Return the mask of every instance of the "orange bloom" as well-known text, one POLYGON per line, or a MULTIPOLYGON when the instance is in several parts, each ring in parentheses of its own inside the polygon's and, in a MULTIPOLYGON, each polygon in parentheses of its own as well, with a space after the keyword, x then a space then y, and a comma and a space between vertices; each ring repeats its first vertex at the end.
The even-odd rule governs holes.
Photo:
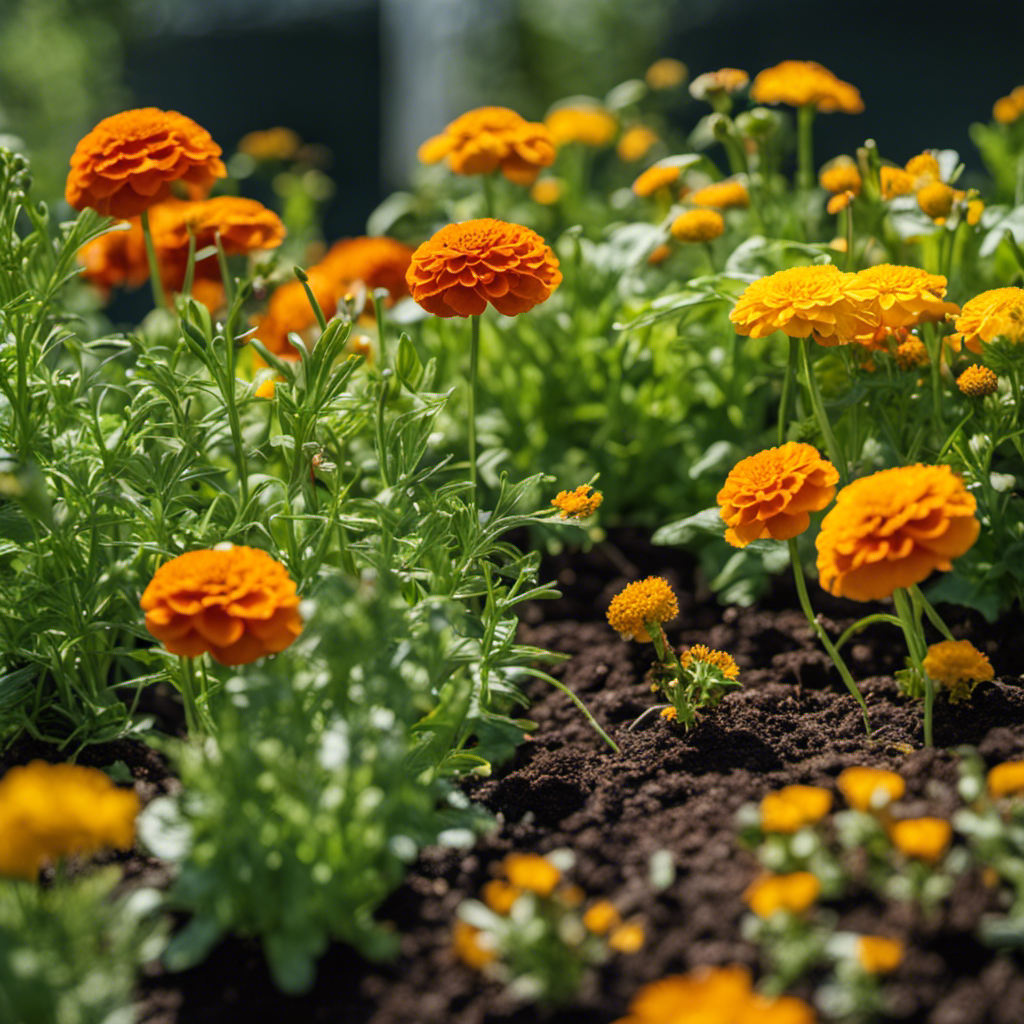
POLYGON ((596 902, 583 914, 582 921, 585 928, 594 935, 604 935, 621 923, 621 918, 617 909, 610 901, 604 899, 596 902))
POLYGON ((970 352, 981 354, 982 343, 989 344, 999 336, 1017 344, 1024 339, 1024 289, 1017 287, 1004 287, 983 292, 965 303, 958 316, 953 317, 956 332, 948 339, 954 350, 959 351, 961 340, 970 352))
POLYGON ((832 805, 832 794, 826 789, 814 786, 791 785, 765 795, 760 802, 761 826, 764 831, 788 834, 793 833, 807 825, 816 823, 828 813, 832 805))
MULTIPOLYGON (((281 285, 272 294, 265 314, 255 317, 253 322, 256 327, 255 337, 265 345, 267 349, 284 359, 297 360, 301 357, 288 340, 288 334, 293 332, 301 335, 317 326, 317 320, 301 282, 293 279, 281 285)), ((313 267, 308 272, 308 284, 327 319, 333 316, 340 296, 338 286, 321 268, 313 267)))
POLYGON ((734 180, 727 180, 713 183, 695 191, 686 197, 688 201, 696 205, 711 207, 719 209, 735 208, 745 208, 749 206, 749 193, 742 181, 734 180))
POLYGON ((851 483, 838 494, 835 507, 826 515, 816 542, 818 551, 817 566, 821 586, 833 595, 864 601, 888 598, 897 587, 909 587, 927 578, 935 570, 951 570, 951 559, 964 554, 974 543, 980 531, 974 496, 967 491, 961 478, 946 465, 930 466, 918 464, 880 471, 851 483))
POLYGON ((810 525, 809 512, 822 510, 832 501, 839 475, 835 467, 823 459, 814 446, 799 442, 788 442, 780 447, 773 447, 742 460, 733 467, 716 499, 727 527, 725 538, 734 547, 743 547, 755 540, 767 536, 777 540, 788 540, 805 531, 810 525))
POLYGON ((268 129, 249 132, 238 142, 237 150, 251 157, 257 161, 286 161, 295 158, 301 145, 301 140, 297 133, 288 128, 279 126, 268 129))
POLYGON ((169 196, 172 182, 182 182, 194 197, 207 193, 217 178, 226 176, 220 148, 203 128, 181 113, 151 107, 126 111, 104 119, 79 142, 72 157, 65 195, 67 201, 75 209, 93 208, 103 214, 125 219, 135 216, 169 196))
POLYGON ((746 87, 749 82, 749 76, 744 70, 726 67, 712 72, 707 72, 698 76, 690 83, 689 90, 694 99, 705 100, 723 94, 733 94, 746 87))
POLYGON ((641 642, 651 642, 652 638, 647 628, 648 624, 659 624, 674 618, 679 613, 677 600, 668 582, 662 577, 651 576, 641 581, 637 581, 628 585, 614 597, 607 611, 608 622, 625 640, 635 639, 641 642))
POLYGON ((990 795, 994 800, 1024 792, 1024 761, 1008 761, 995 766, 989 770, 987 777, 987 787, 990 795))
POLYGON ((160 566, 140 600, 148 630, 174 654, 192 658, 208 651, 216 661, 229 665, 246 664, 288 647, 301 632, 302 622, 297 609, 300 600, 284 566, 263 551, 242 546, 234 546, 224 549, 199 550, 186 553, 160 566))
POLYGON ((604 108, 595 103, 583 105, 569 105, 556 108, 547 115, 544 122, 557 146, 573 143, 578 143, 595 148, 607 146, 615 136, 618 126, 616 118, 604 108))
POLYGON ((839 79, 830 71, 818 63, 811 61, 786 60, 759 73, 754 79, 750 92, 751 97, 756 103, 772 104, 783 103, 795 107, 812 105, 820 112, 861 113, 864 107, 859 91, 852 85, 839 79))
POLYGON ((895 360, 901 370, 909 370, 929 365, 929 358, 926 346, 920 339, 912 337, 898 345, 895 354, 895 360))
POLYGON ((617 153, 620 159, 626 162, 635 162, 643 158, 659 140, 659 136, 649 127, 642 125, 633 125, 623 132, 617 144, 617 153))
POLYGON ((1024 86, 1017 86, 1007 96, 997 99, 993 107, 993 119, 1002 124, 1010 124, 1018 120, 1024 113, 1024 86))
POLYGON ((510 885, 521 891, 528 891, 544 897, 551 895, 561 880, 561 871, 544 857, 536 854, 511 853, 503 860, 503 868, 510 885))
POLYGON ((853 192, 855 196, 860 194, 862 183, 861 175, 856 163, 849 157, 844 156, 837 158, 822 168, 819 174, 819 183, 822 188, 834 195, 846 192, 853 192))
POLYGON ((907 857, 935 863, 944 855, 952 840, 952 830, 948 821, 933 816, 895 821, 890 827, 890 838, 897 849, 907 857))
POLYGON ((941 223, 950 213, 957 195, 950 186, 938 181, 934 181, 917 190, 918 205, 927 216, 941 223))
POLYGON ((502 221, 486 218, 447 225, 414 252, 407 274, 407 281, 414 300, 431 314, 446 318, 482 314, 489 302, 501 315, 512 316, 525 312, 547 299, 562 280, 558 260, 540 235, 528 228, 502 221))
POLYGON ((955 641, 946 640, 930 645, 922 663, 925 671, 933 680, 950 691, 952 701, 967 699, 977 684, 994 679, 994 670, 988 658, 967 640, 955 641))
POLYGON ((926 322, 940 322, 960 312, 958 305, 943 300, 947 284, 946 277, 929 273, 917 267, 880 264, 858 272, 849 292, 872 321, 878 321, 875 330, 858 338, 864 344, 879 344, 898 329, 913 327, 926 322))
POLYGON ((149 269, 141 223, 137 220, 132 220, 127 230, 112 230, 90 241, 77 252, 77 261, 84 267, 81 277, 105 292, 116 287, 136 288, 149 278, 149 269))
POLYGON ((781 911, 792 914, 800 914, 814 904, 820 894, 821 886, 817 876, 804 870, 787 874, 768 874, 755 879, 743 894, 743 899, 754 913, 761 918, 768 918, 781 911))
POLYGON ((638 952, 643 946, 646 937, 643 925, 638 922, 625 922, 614 929, 608 937, 608 945, 611 950, 621 953, 629 954, 638 952))
POLYGON ((561 179, 553 177, 546 177, 535 182, 530 191, 530 198, 542 205, 553 205, 560 200, 563 190, 563 183, 561 179))
POLYGON ((893 801, 901 798, 905 791, 905 782, 899 774, 891 771, 858 766, 845 769, 838 777, 837 786, 851 808, 865 813, 880 810, 893 801))
MULTIPOLYGON (((833 216, 848 208, 856 197, 854 192, 849 190, 831 196, 828 200, 826 206, 826 212, 833 216)), ((846 241, 844 237, 836 240, 832 243, 832 247, 844 252, 846 251, 846 241), (843 244, 837 246, 835 242, 840 242, 843 244)))
POLYGON ((498 952, 489 946, 481 943, 482 931, 462 920, 456 920, 453 931, 452 947, 456 955, 464 964, 475 969, 479 970, 484 968, 496 960, 498 952))
POLYGON ((723 234, 725 230, 725 223, 722 215, 715 210, 698 208, 685 211, 675 218, 670 227, 670 233, 679 241, 685 243, 694 243, 709 242, 723 234))
POLYGON ((393 302, 409 294, 406 276, 412 259, 413 248, 399 241, 388 237, 359 236, 340 240, 334 243, 316 267, 337 283, 339 293, 344 292, 346 288, 360 282, 370 291, 377 288, 387 288, 393 302))
POLYGON ((641 173, 633 183, 632 190, 637 196, 644 198, 651 197, 661 189, 666 188, 679 180, 681 173, 681 168, 676 164, 658 162, 641 173))
POLYGON ((518 898, 523 892, 503 879, 492 879, 483 886, 481 893, 483 902, 497 914, 507 915, 518 898))
POLYGON ((645 74, 645 79, 649 87, 654 90, 664 90, 680 85, 687 79, 688 70, 685 64, 677 59, 669 58, 662 58, 657 60, 649 66, 645 74))
POLYGON ((858 962, 863 970, 870 974, 890 973, 898 968, 904 958, 905 946, 901 940, 877 936, 865 936, 858 937, 856 949, 858 962))
POLYGON ((595 490, 589 485, 579 485, 574 491, 560 491, 555 498, 551 500, 551 505, 559 509, 561 519, 571 518, 576 519, 587 518, 594 514, 603 501, 603 493, 595 490))
POLYGON ((518 184, 529 185, 535 180, 541 168, 552 165, 555 158, 555 143, 546 125, 527 121, 509 108, 489 106, 469 111, 450 123, 441 134, 425 141, 417 154, 423 163, 435 163, 446 157, 451 171, 464 175, 485 174, 500 169, 506 178, 518 184))
POLYGON ((903 168, 891 166, 882 166, 880 170, 880 184, 882 199, 890 200, 899 196, 908 195, 914 191, 913 179, 903 168))
POLYGON ((735 680, 739 674, 739 666, 732 657, 726 652, 709 648, 702 644, 696 644, 680 654, 680 666, 685 674, 702 665, 710 666, 723 680, 735 680))

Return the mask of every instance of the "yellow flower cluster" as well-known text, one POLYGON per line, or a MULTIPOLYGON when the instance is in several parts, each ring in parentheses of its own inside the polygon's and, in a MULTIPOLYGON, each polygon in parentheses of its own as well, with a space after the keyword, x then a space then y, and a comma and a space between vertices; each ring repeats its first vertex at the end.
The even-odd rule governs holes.
POLYGON ((726 67, 718 70, 701 74, 692 81, 689 87, 690 94, 696 99, 713 101, 717 96, 735 94, 746 87, 749 83, 749 74, 740 69, 726 67))
POLYGON ((999 337, 1018 344, 1024 339, 1024 287, 1004 287, 983 292, 966 302, 958 315, 953 317, 956 332, 947 339, 956 352, 960 350, 961 341, 970 352, 981 354, 983 344, 989 344, 999 337))
POLYGON ((841 80, 819 63, 811 61, 786 60, 759 73, 754 79, 750 92, 751 97, 756 103, 771 104, 783 103, 793 107, 812 106, 819 112, 861 113, 864 105, 859 92, 854 86, 841 80))
POLYGON ((956 641, 949 640, 930 645, 923 661, 923 668, 931 678, 949 691, 951 700, 956 701, 968 698, 977 684, 994 679, 994 670, 988 658, 967 640, 956 641))
POLYGON ((856 950, 858 962, 863 970, 870 974, 879 974, 890 973, 898 968, 902 962, 905 954, 905 945, 902 940, 878 936, 869 936, 865 935, 858 938, 856 950))
POLYGON ((750 201, 749 191, 743 181, 735 179, 729 179, 720 182, 716 182, 694 191, 686 196, 688 201, 696 205, 720 209, 737 208, 748 208, 750 201))
POLYGON ((557 147, 576 142, 594 148, 601 148, 610 144, 618 129, 618 121, 608 110, 596 103, 559 106, 547 115, 544 122, 557 147))
POLYGON ((685 211, 675 218, 670 227, 670 233, 681 243, 706 243, 722 235, 725 230, 725 223, 722 215, 715 210, 702 208, 685 211))
POLYGON ((678 164, 659 161, 641 173, 632 184, 632 192, 642 198, 648 198, 676 183, 680 179, 681 170, 678 164))
POLYGON ((556 497, 550 503, 560 510, 560 518, 584 519, 594 514, 603 501, 603 494, 599 491, 594 490, 590 485, 584 484, 571 491, 560 491, 556 497))
POLYGON ((899 800, 905 793, 905 782, 899 774, 891 771, 858 766, 845 769, 838 777, 837 786, 851 808, 864 812, 874 812, 882 810, 894 801, 899 800))
POLYGON ((676 59, 670 58, 661 58, 650 65, 645 74, 646 84, 653 90, 663 90, 673 88, 680 85, 686 81, 688 74, 688 69, 684 63, 676 59))
POLYGON ((1017 121, 1024 113, 1024 85, 1015 87, 1008 95, 996 100, 993 106, 992 115, 995 121, 1002 124, 1010 124, 1017 121))
POLYGON ((862 187, 862 179, 856 163, 848 155, 837 158, 822 168, 819 177, 819 183, 823 189, 835 195, 849 191, 855 195, 859 195, 862 187))
POLYGON ((1024 761, 1008 761, 995 766, 987 774, 987 788, 991 798, 996 799, 1018 795, 1024 792, 1024 761))
POLYGON ((832 805, 832 794, 824 788, 804 785, 790 785, 765 795, 760 802, 761 829, 765 832, 791 834, 808 825, 816 823, 827 815, 832 805))
POLYGON ((645 125, 637 124, 628 128, 621 134, 617 146, 617 153, 620 159, 629 163, 641 160, 659 140, 658 134, 645 125))
POLYGON ((679 661, 684 673, 699 664, 705 664, 710 666, 721 674, 725 679, 732 680, 737 678, 739 674, 739 668, 736 662, 728 653, 710 648, 702 644, 697 644, 682 653, 679 661))
POLYGON ((889 836, 895 847, 908 858, 925 861, 930 864, 936 864, 948 849, 952 840, 952 829, 948 821, 934 817, 921 817, 893 822, 889 828, 889 836))
POLYGON ((661 577, 652 576, 643 580, 632 583, 613 598, 607 613, 608 623, 626 640, 635 639, 642 642, 651 642, 652 638, 648 630, 647 625, 658 625, 675 617, 679 612, 677 599, 667 581, 661 577))
POLYGON ((821 886, 817 877, 809 871, 798 871, 786 874, 766 874, 754 880, 743 894, 743 898, 752 912, 764 920, 778 913, 801 914, 812 906, 820 895, 821 886))

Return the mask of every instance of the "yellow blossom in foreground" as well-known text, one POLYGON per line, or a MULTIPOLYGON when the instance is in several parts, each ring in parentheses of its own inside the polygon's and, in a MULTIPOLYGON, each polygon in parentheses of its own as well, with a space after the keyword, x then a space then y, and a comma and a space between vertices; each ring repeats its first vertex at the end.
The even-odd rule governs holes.
POLYGON ((568 518, 581 519, 586 518, 594 514, 603 501, 603 493, 595 490, 589 485, 585 484, 579 486, 573 491, 560 491, 556 497, 550 503, 560 510, 560 519, 568 518))
POLYGON ((506 856, 503 862, 503 867, 509 883, 518 889, 532 892, 541 896, 550 896, 561 880, 561 872, 543 856, 532 854, 522 854, 514 853, 506 856))
POLYGON ((660 190, 673 184, 679 180, 681 172, 679 165, 656 163, 641 173, 633 183, 632 190, 638 197, 647 198, 653 196, 660 190))
MULTIPOLYGON (((660 716, 668 721, 676 721, 678 717, 678 713, 674 707, 665 707, 659 712, 660 716)), ((655 685, 653 689, 657 688, 655 685)))
POLYGON ((726 67, 715 71, 703 73, 693 80, 689 87, 690 94, 696 99, 713 101, 716 96, 737 93, 749 84, 749 74, 740 69, 726 67))
POLYGON ((884 808, 892 802, 901 798, 905 792, 905 781, 899 774, 887 770, 864 767, 850 767, 841 772, 837 780, 837 786, 851 808, 864 812, 875 812, 884 808))
POLYGON ((816 876, 806 871, 800 871, 787 874, 765 875, 752 882, 743 895, 744 900, 753 913, 764 920, 779 912, 798 914, 802 913, 812 906, 820 894, 821 888, 820 883, 816 876))
POLYGON ((896 848, 907 857, 935 863, 943 857, 952 840, 952 829, 948 821, 934 817, 922 817, 894 822, 890 827, 889 835, 896 848))
MULTIPOLYGON (((854 191, 846 191, 830 197, 826 205, 826 212, 830 215, 836 215, 845 209, 847 209, 856 197, 854 191)), ((836 239, 843 244, 837 247, 834 243, 832 248, 839 248, 841 252, 846 250, 846 239, 836 239)))
POLYGON ((697 243, 708 242, 722 235, 725 229, 725 223, 722 215, 715 210, 699 208, 685 211, 675 218, 670 227, 671 234, 679 241, 685 243, 697 243))
POLYGON ((863 343, 880 343, 899 328, 914 327, 926 322, 940 322, 960 311, 955 303, 944 301, 947 285, 946 277, 929 273, 918 267, 886 264, 879 264, 858 272, 850 290, 851 294, 871 320, 877 320, 877 326, 873 332, 857 339, 863 343))
POLYGON ((998 376, 990 369, 980 365, 972 365, 965 369, 957 379, 957 387, 966 396, 979 398, 997 393, 998 388, 998 376))
POLYGON ((530 191, 530 198, 541 205, 552 205, 558 202, 562 195, 563 184, 560 178, 542 178, 535 182, 530 191))
POLYGON ((969 226, 977 226, 980 222, 985 206, 984 202, 980 199, 972 199, 967 202, 966 219, 969 226))
POLYGON ((647 258, 648 265, 657 266, 666 260, 671 255, 672 250, 670 246, 666 244, 661 244, 651 251, 647 258))
POLYGON ((840 157, 823 167, 819 175, 819 183, 823 189, 834 194, 838 194, 849 191, 853 192, 855 196, 860 194, 862 183, 860 172, 855 162, 850 157, 840 157))
POLYGON ((887 166, 882 166, 880 170, 880 185, 882 198, 887 201, 899 196, 908 195, 914 191, 913 181, 911 177, 903 168, 887 166))
POLYGON ((900 370, 908 370, 927 366, 930 360, 926 347, 922 341, 914 336, 896 346, 895 359, 900 370))
POLYGON ((291 129, 281 126, 250 132, 243 136, 237 146, 238 151, 247 155, 258 161, 282 161, 294 159, 302 143, 300 137, 291 129))
POLYGON ((918 190, 941 180, 941 171, 936 157, 931 153, 926 151, 910 159, 905 166, 905 170, 912 180, 914 188, 918 190))
POLYGON ((696 205, 722 209, 748 207, 750 202, 749 192, 745 184, 738 180, 726 180, 708 185, 691 193, 686 197, 688 201, 696 205))
POLYGON ((946 640, 930 645, 923 661, 924 670, 931 678, 949 691, 953 701, 967 699, 977 684, 994 679, 994 670, 988 658, 967 640, 955 641, 946 640))
POLYGON ((901 940, 877 936, 864 935, 858 938, 856 947, 857 959, 862 969, 869 974, 879 974, 890 973, 896 970, 902 962, 905 954, 905 945, 901 940))
POLYGON ((1024 793, 1024 761, 1008 761, 995 766, 989 770, 987 777, 987 788, 990 795, 993 799, 1024 793))
POLYGON ((765 795, 760 802, 761 827, 765 832, 792 833, 807 825, 816 823, 828 813, 832 805, 832 794, 824 788, 804 785, 791 785, 765 795))
POLYGON ((626 162, 631 163, 642 159, 659 140, 658 134, 645 125, 633 125, 625 130, 620 137, 617 146, 617 153, 620 159, 626 162))
POLYGON ((649 87, 654 90, 662 90, 676 87, 686 81, 688 70, 684 62, 671 58, 661 58, 650 65, 645 74, 645 79, 649 87))
POLYGON ((992 114, 995 121, 1002 124, 1010 124, 1018 120, 1024 113, 1024 86, 1017 86, 1007 96, 997 99, 994 104, 992 114))
POLYGON ((950 214, 954 202, 957 197, 953 189, 944 183, 936 181, 926 185, 917 191, 917 197, 918 205, 925 214, 934 220, 942 222, 950 214))
POLYGON ((736 662, 728 653, 710 648, 702 644, 696 644, 681 654, 680 663, 684 673, 696 664, 703 663, 711 666, 719 672, 724 678, 729 680, 736 679, 739 674, 739 668, 736 662))
POLYGON ((837 78, 831 71, 814 61, 785 60, 773 67, 764 70, 756 76, 751 87, 750 96, 756 103, 771 104, 783 103, 795 107, 811 105, 819 112, 861 113, 864 107, 859 91, 852 85, 837 78))
POLYGON ((595 148, 599 148, 609 145, 618 130, 618 122, 612 114, 597 103, 583 105, 570 105, 559 107, 551 111, 545 119, 545 124, 554 139, 556 146, 578 143, 595 148))
POLYGON ((518 898, 523 892, 503 879, 492 879, 483 886, 481 892, 483 902, 493 911, 498 914, 507 915, 518 898))
POLYGON ((273 399, 275 395, 278 380, 274 378, 269 378, 261 383, 254 392, 254 397, 262 399, 273 399))
POLYGON ((645 938, 645 930, 641 924, 634 922, 627 922, 616 927, 608 937, 608 947, 616 952, 629 954, 638 952, 643 946, 645 938))
POLYGON ((613 598, 607 613, 608 622, 625 640, 634 639, 643 642, 651 642, 652 638, 647 628, 648 623, 658 625, 675 617, 679 612, 677 600, 667 580, 661 577, 652 576, 643 580, 632 583, 613 598))
POLYGON ((480 941, 482 932, 473 926, 462 920, 456 920, 454 927, 452 946, 457 957, 468 966, 478 970, 483 968, 496 960, 497 952, 493 949, 485 947, 480 941))
POLYGON ((1005 287, 982 292, 964 304, 958 316, 953 317, 956 332, 947 339, 955 351, 959 351, 961 342, 972 352, 980 355, 983 343, 988 344, 1000 337, 1018 344, 1024 337, 1024 287, 1005 287))
POLYGON ((587 909, 582 918, 584 926, 587 930, 596 935, 604 935, 621 923, 620 915, 614 905, 609 900, 600 900, 587 909))

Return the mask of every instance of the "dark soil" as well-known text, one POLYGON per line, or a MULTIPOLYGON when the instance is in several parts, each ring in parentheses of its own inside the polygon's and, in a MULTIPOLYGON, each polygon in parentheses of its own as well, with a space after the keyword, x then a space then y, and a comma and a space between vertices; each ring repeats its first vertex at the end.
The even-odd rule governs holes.
MULTIPOLYGON (((703 964, 744 963, 757 970, 758 950, 741 938, 742 892, 758 871, 753 857, 736 841, 736 808, 787 783, 830 786, 844 766, 863 764, 898 769, 907 781, 906 815, 948 814, 956 807, 956 759, 948 748, 971 743, 989 764, 1024 755, 1024 629, 1018 615, 994 628, 966 612, 944 609, 953 629, 990 655, 999 681, 979 688, 970 703, 936 702, 936 750, 922 750, 920 707, 897 695, 891 673, 901 665, 902 638, 890 627, 872 627, 849 647, 851 666, 867 697, 874 734, 867 740, 858 708, 819 649, 787 583, 780 581, 770 599, 753 609, 720 608, 702 592, 689 557, 624 535, 586 555, 564 556, 548 566, 567 596, 526 610, 522 640, 571 655, 553 671, 578 694, 621 746, 621 755, 610 754, 562 694, 536 687, 531 715, 540 728, 491 779, 466 782, 466 791, 495 814, 498 826, 470 851, 426 849, 407 880, 380 911, 404 935, 400 960, 376 966, 338 945, 322 960, 316 989, 304 998, 284 998, 272 988, 256 942, 226 941, 198 968, 173 976, 154 968, 142 984, 144 1024, 357 1024, 520 1024, 551 1019, 559 1024, 606 1024, 620 1016, 641 984, 703 964), (648 939, 641 954, 613 957, 575 1004, 553 1015, 512 1003, 499 986, 458 962, 450 949, 455 907, 478 894, 503 856, 513 850, 545 853, 565 846, 577 856, 572 880, 645 924, 648 939), (644 675, 652 660, 651 645, 622 642, 603 619, 609 601, 627 582, 651 573, 666 575, 680 596, 681 615, 666 631, 674 644, 702 643, 730 652, 741 666, 744 689, 733 692, 688 735, 657 717, 633 732, 628 727, 653 701, 644 675), (651 855, 667 849, 675 865, 675 881, 660 893, 651 889, 651 855)), ((980 914, 995 909, 994 895, 969 871, 932 919, 914 914, 902 905, 848 900, 838 906, 841 929, 906 935, 910 952, 887 984, 896 1020, 929 1024, 1020 1024, 1024 1017, 1024 957, 988 950, 973 936, 980 914)), ((832 633, 866 612, 864 606, 828 599, 815 593, 832 633)))

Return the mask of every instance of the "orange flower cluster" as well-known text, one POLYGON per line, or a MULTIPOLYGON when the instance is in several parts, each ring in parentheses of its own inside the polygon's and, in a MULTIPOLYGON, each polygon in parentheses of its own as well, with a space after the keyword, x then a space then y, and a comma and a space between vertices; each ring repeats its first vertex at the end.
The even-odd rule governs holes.
POLYGON ((999 799, 1024 793, 1024 761, 1008 761, 995 766, 989 770, 986 782, 989 795, 994 799, 999 799))
POLYGON ((880 471, 851 483, 838 494, 835 507, 826 515, 817 539, 817 565, 821 586, 833 595, 862 601, 886 599, 899 587, 909 587, 927 578, 935 570, 951 570, 951 559, 962 555, 973 545, 979 533, 975 498, 967 491, 961 478, 946 465, 930 466, 918 464, 880 471))
POLYGON ((293 159, 298 152, 302 143, 298 134, 289 128, 279 126, 250 132, 243 136, 237 145, 238 152, 243 153, 258 161, 268 162, 273 161, 287 161, 293 159))
POLYGON ((799 871, 786 874, 765 874, 754 880, 743 894, 743 898, 753 913, 764 919, 768 918, 779 912, 799 914, 810 908, 819 897, 821 890, 820 882, 814 874, 806 871, 799 871))
POLYGON ((208 651, 215 660, 227 665, 246 664, 289 647, 303 629, 298 611, 299 597, 286 569, 266 552, 242 546, 188 552, 160 566, 140 600, 148 630, 174 654, 192 658, 208 651))
POLYGON ((450 123, 442 133, 427 140, 419 147, 418 156, 421 162, 431 164, 447 158, 449 168, 455 173, 469 175, 490 173, 499 169, 509 180, 522 185, 532 184, 541 169, 552 164, 555 158, 555 143, 546 125, 527 121, 509 108, 488 106, 469 111, 450 123))
POLYGON ((948 821, 934 817, 913 818, 893 822, 889 827, 889 836, 895 847, 908 858, 921 860, 931 864, 937 863, 944 855, 952 842, 952 829, 948 821))
POLYGON ((594 514, 603 501, 603 493, 595 490, 589 485, 579 485, 574 491, 560 491, 556 497, 551 501, 551 505, 560 510, 560 519, 568 518, 579 519, 587 518, 594 514))
POLYGON ((721 214, 715 210, 700 208, 685 211, 676 217, 670 226, 670 232, 675 239, 683 243, 706 243, 722 235, 725 230, 725 223, 721 214))
POLYGON ((878 936, 869 936, 865 935, 858 938, 856 948, 858 964, 867 974, 882 974, 894 972, 902 963, 905 953, 905 945, 901 940, 878 936))
POLYGON ((663 90, 676 87, 685 82, 688 75, 688 70, 685 64, 677 59, 669 58, 661 58, 652 63, 648 68, 645 74, 646 84, 653 90, 663 90))
POLYGON ((853 114, 863 112, 864 106, 859 91, 852 85, 839 79, 830 71, 817 62, 809 61, 787 60, 759 73, 754 79, 750 92, 751 97, 756 103, 773 104, 783 103, 795 107, 812 106, 819 112, 828 113, 836 111, 853 114))
POLYGON ((968 698, 978 683, 993 680, 994 670, 988 658, 968 640, 957 641, 947 640, 930 645, 922 663, 925 671, 932 679, 950 692, 950 698, 953 702, 968 698))
POLYGON ((618 123, 615 117, 603 107, 595 103, 560 106, 551 111, 546 117, 544 123, 551 135, 556 146, 577 143, 594 148, 601 148, 610 144, 618 129, 618 123))
POLYGON ((638 124, 627 128, 621 135, 617 145, 617 154, 622 161, 631 163, 641 160, 659 140, 658 134, 645 125, 638 124))
POLYGON ((40 760, 24 766, 11 768, 0 780, 0 876, 34 880, 44 864, 72 854, 89 855, 103 848, 130 849, 134 842, 135 820, 139 810, 139 800, 133 790, 117 787, 105 773, 95 769, 68 764, 51 765, 40 760))
POLYGON ((810 524, 809 512, 822 510, 833 500, 839 473, 812 445, 799 442, 788 442, 779 447, 768 449, 742 460, 733 467, 716 498, 722 518, 727 524, 725 539, 734 547, 743 547, 755 540, 767 536, 777 540, 788 540, 805 531, 810 524))
POLYGON ((109 231, 85 244, 77 253, 77 260, 83 268, 82 277, 105 293, 114 288, 134 288, 146 282, 149 277, 149 269, 141 223, 137 218, 126 222, 128 229, 109 231))
POLYGON ((835 195, 847 192, 853 192, 854 196, 859 195, 862 187, 862 179, 856 163, 848 155, 837 158, 822 168, 819 174, 819 183, 823 189, 835 195))
POLYGON ((947 339, 956 352, 960 350, 961 341, 970 352, 980 354, 983 346, 1000 337, 1018 344, 1024 339, 1024 287, 1004 287, 983 292, 965 303, 958 316, 953 317, 956 332, 947 339))
POLYGON ((659 161, 641 173, 632 184, 632 192, 642 198, 648 198, 679 181, 681 174, 681 169, 678 164, 665 161, 659 161))
POLYGON ((739 667, 733 658, 726 652, 709 648, 702 644, 696 644, 683 652, 680 657, 680 665, 684 674, 700 665, 709 666, 725 680, 735 680, 739 674, 739 667))
POLYGON ((737 208, 748 208, 750 200, 749 192, 746 186, 742 181, 733 179, 713 183, 691 193, 686 197, 688 201, 696 205, 720 209, 737 208))
POLYGON ((766 794, 760 802, 761 829, 765 832, 791 834, 808 825, 818 822, 830 811, 832 804, 832 794, 826 789, 814 786, 798 785, 788 785, 777 791, 766 794))
POLYGON ((1007 96, 1001 97, 994 102, 992 113, 993 119, 1000 124, 1010 124, 1019 120, 1024 113, 1024 86, 1016 86, 1007 96))
POLYGON ((930 362, 926 346, 919 338, 911 337, 897 346, 894 358, 900 370, 910 370, 927 366, 930 362))
POLYGON ((226 175, 220 148, 206 131, 189 118, 179 113, 150 107, 123 112, 104 119, 78 143, 73 155, 65 193, 66 200, 75 209, 92 208, 103 214, 125 219, 136 216, 169 196, 172 182, 182 182, 194 198, 206 194, 216 179, 226 175))
POLYGON ((445 318, 474 316, 483 313, 489 302, 501 315, 512 316, 525 312, 549 298, 562 279, 557 258, 540 235, 528 228, 498 220, 486 218, 447 225, 414 252, 407 274, 407 280, 413 299, 431 314, 445 318))
POLYGON ((959 306, 943 299, 946 292, 947 282, 945 277, 929 273, 917 267, 880 264, 858 272, 850 292, 851 298, 858 304, 859 312, 865 322, 876 326, 856 338, 858 342, 876 347, 885 347, 887 338, 901 328, 908 328, 928 322, 940 322, 959 313, 959 306))
POLYGON ((851 808, 866 813, 882 810, 892 802, 901 799, 905 792, 905 780, 898 774, 891 771, 858 766, 844 769, 837 778, 837 786, 851 808))
POLYGON ((652 576, 630 584, 614 597, 607 612, 608 623, 626 640, 635 639, 641 642, 652 642, 646 624, 659 624, 674 618, 679 612, 677 600, 669 584, 664 578, 652 576))

